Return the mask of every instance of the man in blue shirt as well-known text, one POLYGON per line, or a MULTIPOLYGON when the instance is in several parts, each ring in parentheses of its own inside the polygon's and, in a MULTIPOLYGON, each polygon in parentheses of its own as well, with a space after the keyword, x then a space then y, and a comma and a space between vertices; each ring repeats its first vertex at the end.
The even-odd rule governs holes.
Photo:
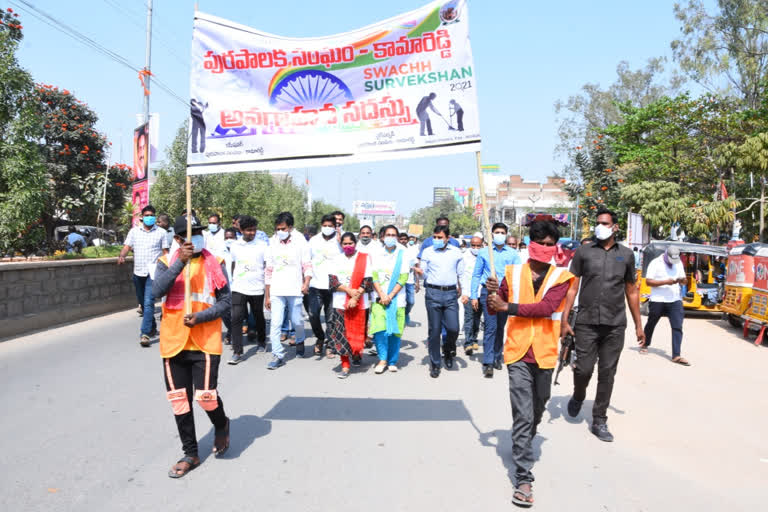
POLYGON ((502 223, 497 223, 492 226, 493 241, 490 248, 481 250, 477 258, 472 278, 471 293, 472 306, 476 308, 482 306, 484 317, 483 362, 483 375, 487 378, 493 378, 494 367, 498 370, 502 370, 502 364, 504 332, 507 316, 505 312, 490 314, 488 310, 488 294, 485 284, 491 272, 489 256, 490 250, 494 251, 494 265, 497 278, 505 275, 505 269, 507 265, 522 264, 517 251, 506 244, 507 234, 507 226, 502 223))
POLYGON ((75 226, 70 225, 68 228, 68 234, 65 239, 66 243, 67 252, 82 252, 80 251, 88 245, 85 238, 77 232, 75 226), (74 245, 79 242, 79 246, 74 245))
POLYGON ((445 326, 446 334, 442 349, 443 356, 446 368, 452 368, 455 355, 459 328, 458 309, 458 299, 461 294, 460 285, 460 277, 464 270, 464 262, 462 252, 457 248, 448 244, 450 233, 448 227, 439 225, 434 228, 431 246, 422 252, 420 266, 413 269, 425 279, 425 301, 428 317, 428 348, 431 365, 430 376, 436 379, 441 373, 441 329, 445 326))
MULTIPOLYGON (((432 237, 428 237, 422 242, 419 253, 418 257, 420 260, 425 249, 432 246, 434 241, 432 237)), ((450 222, 448 218, 444 216, 440 216, 436 221, 436 226, 444 226, 450 230, 450 222)), ((457 247, 455 248, 460 248, 460 244, 458 240, 453 237, 449 237, 447 244, 457 247)))

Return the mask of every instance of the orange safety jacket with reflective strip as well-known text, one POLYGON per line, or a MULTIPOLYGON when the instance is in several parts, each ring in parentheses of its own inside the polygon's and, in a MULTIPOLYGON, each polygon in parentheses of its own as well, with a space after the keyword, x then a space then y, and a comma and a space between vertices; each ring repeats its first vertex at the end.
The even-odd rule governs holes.
MULTIPOLYGON (((561 320, 566 301, 564 297, 556 311, 549 317, 531 317, 509 316, 506 325, 506 337, 504 349, 505 364, 512 364, 522 359, 531 347, 539 367, 543 369, 555 368, 557 362, 561 320)), ((508 291, 508 303, 513 304, 530 304, 541 301, 548 290, 555 286, 572 281, 575 276, 563 268, 551 265, 542 285, 537 294, 534 294, 531 267, 526 263, 521 265, 510 265, 506 267, 505 275, 508 291)))
MULTIPOLYGON (((191 328, 184 325, 185 308, 174 310, 166 308, 166 301, 163 297, 162 318, 159 341, 161 357, 168 358, 173 357, 183 350, 189 342, 197 349, 208 354, 221 355, 222 351, 222 322, 218 320, 197 324, 191 328)), ((206 275, 202 258, 193 258, 190 262, 191 312, 196 313, 209 308, 216 303, 215 288, 206 275)), ((170 267, 168 256, 164 255, 158 260, 170 267)), ((220 265, 223 260, 217 257, 217 261, 220 265)))

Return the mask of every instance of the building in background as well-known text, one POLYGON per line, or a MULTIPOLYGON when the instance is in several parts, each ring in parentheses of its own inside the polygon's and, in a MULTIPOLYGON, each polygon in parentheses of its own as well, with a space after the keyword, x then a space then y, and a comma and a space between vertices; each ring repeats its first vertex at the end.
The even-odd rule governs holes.
POLYGON ((555 177, 548 177, 544 183, 524 180, 521 175, 510 175, 502 179, 494 176, 495 185, 493 189, 489 187, 488 178, 485 183, 487 188, 486 192, 490 218, 491 222, 503 222, 509 225, 518 224, 523 216, 531 212, 562 213, 573 213, 575 205, 569 198, 562 186, 562 179, 555 177))
POLYGON ((433 206, 438 204, 442 201, 453 196, 453 189, 450 187, 433 187, 433 206))

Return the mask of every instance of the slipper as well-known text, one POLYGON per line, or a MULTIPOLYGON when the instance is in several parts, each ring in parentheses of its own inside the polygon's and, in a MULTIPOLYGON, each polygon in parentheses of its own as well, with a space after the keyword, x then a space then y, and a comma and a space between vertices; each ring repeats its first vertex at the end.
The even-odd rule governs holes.
POLYGON ((643 355, 647 355, 648 354, 648 350, 647 347, 642 347, 639 349, 639 353, 643 355))
POLYGON ((685 366, 691 366, 691 365, 688 361, 681 357, 678 357, 671 360, 674 363, 679 364, 685 366))
POLYGON ((521 507, 528 508, 532 507, 534 503, 530 501, 528 501, 533 495, 532 491, 527 493, 517 488, 515 488, 512 500, 513 504, 521 507), (514 494, 521 494, 524 498, 522 500, 514 496, 514 494))
POLYGON ((322 355, 322 348, 323 348, 322 344, 320 344, 316 343, 314 346, 314 354, 320 356, 322 355))
POLYGON ((187 456, 179 460, 169 471, 168 476, 171 478, 177 479, 182 477, 200 465, 200 459, 187 456), (183 463, 187 465, 184 468, 179 466, 183 463), (182 471, 182 473, 178 473, 178 471, 182 471))
POLYGON ((229 448, 230 440, 229 432, 230 422, 228 418, 226 425, 221 432, 216 432, 214 442, 213 452, 216 457, 220 457, 224 455, 229 448))
POLYGON ((533 495, 532 491, 527 493, 517 488, 515 488, 512 500, 513 504, 521 507, 528 508, 532 507, 535 503, 528 501, 533 495), (524 498, 522 500, 514 496, 514 494, 521 494, 524 498))

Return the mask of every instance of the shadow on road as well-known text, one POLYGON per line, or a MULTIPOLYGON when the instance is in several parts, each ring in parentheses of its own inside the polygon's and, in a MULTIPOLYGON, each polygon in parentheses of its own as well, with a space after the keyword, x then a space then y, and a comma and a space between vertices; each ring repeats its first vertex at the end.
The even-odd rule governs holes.
MULTIPOLYGON (((268 435, 271 431, 271 422, 257 416, 249 415, 243 415, 236 418, 230 418, 230 449, 220 458, 225 459, 232 459, 237 458, 258 438, 268 435)), ((212 426, 208 432, 199 442, 201 456, 201 461, 204 461, 211 453, 214 437, 214 429, 212 426)))
POLYGON ((316 397, 299 397, 287 396, 281 400, 264 416, 264 420, 316 421, 473 421, 462 400, 395 399, 316 397))
MULTIPOLYGON (((478 430, 479 441, 483 447, 495 447, 497 455, 501 460, 507 471, 508 476, 511 481, 515 483, 515 465, 512 456, 513 443, 511 437, 511 430, 497 430, 487 433, 483 433, 478 430)), ((533 452, 534 460, 538 461, 541 455, 541 447, 543 443, 547 438, 537 435, 533 440, 533 452)))

